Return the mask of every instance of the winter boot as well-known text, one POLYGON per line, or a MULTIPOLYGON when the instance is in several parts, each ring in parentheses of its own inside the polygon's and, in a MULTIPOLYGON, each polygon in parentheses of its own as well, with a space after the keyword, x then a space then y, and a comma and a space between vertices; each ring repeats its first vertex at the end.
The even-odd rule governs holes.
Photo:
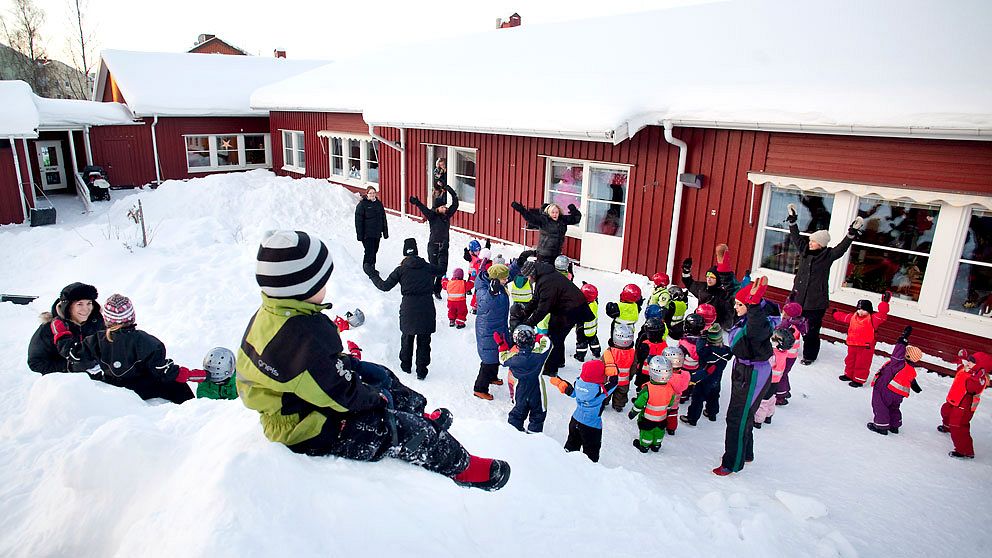
POLYGON ((974 455, 966 455, 956 451, 957 450, 952 450, 947 454, 951 457, 963 459, 974 459, 974 455))
POLYGON ((707 411, 704 411, 703 414, 706 417, 711 421, 714 422, 717 420, 717 414, 715 413, 711 413, 707 411))
POLYGON ((650 450, 655 453, 659 452, 661 448, 661 443, 650 446, 650 450))
POLYGON ((441 294, 438 292, 434 292, 433 295, 437 300, 441 300, 442 298, 441 294))
POLYGON ((602 357, 601 346, 598 344, 594 345, 590 345, 590 350, 593 356, 598 359, 602 357))
POLYGON ((718 466, 711 471, 716 475, 721 476, 727 476, 733 473, 731 470, 722 466, 718 466))
POLYGON ((884 435, 888 435, 888 428, 879 427, 873 423, 869 421, 866 425, 868 429, 879 434, 884 435))
POLYGON ((633 446, 637 449, 643 454, 647 453, 649 448, 642 445, 638 439, 634 439, 633 442, 633 446))
POLYGON ((667 428, 666 431, 667 435, 672 436, 674 436, 676 433, 676 429, 674 428, 667 428))
POLYGON ((496 378, 490 381, 490 385, 500 386, 504 385, 504 381, 500 378, 496 378))
POLYGON ((938 425, 937 430, 938 432, 943 433, 948 433, 950 432, 949 428, 941 424, 942 425, 938 425))
POLYGON ((417 370, 417 379, 420 380, 425 380, 428 374, 428 370, 427 369, 417 370))
POLYGON ((859 388, 863 386, 865 384, 852 380, 847 384, 851 387, 855 388, 859 388))
POLYGON ((455 320, 451 319, 453 320, 449 320, 449 327, 454 327, 455 325, 455 320))
POLYGON ((441 430, 445 431, 449 429, 453 421, 453 416, 449 409, 445 408, 439 408, 430 413, 424 413, 424 417, 433 422, 441 430))
POLYGON ((573 354, 573 358, 578 361, 580 362, 584 362, 586 355, 585 351, 577 351, 577 352, 573 354))
POLYGON ((776 399, 776 401, 775 405, 780 406, 784 406, 789 404, 788 398, 784 397, 780 397, 776 399))
POLYGON ((838 379, 843 382, 848 382, 852 381, 851 377, 850 379, 846 374, 842 374, 838 376, 838 379))
POLYGON ((771 424, 772 420, 772 417, 769 416, 764 419, 764 423, 767 424, 771 424))
POLYGON ((697 422, 692 420, 686 415, 681 415, 679 418, 681 422, 685 423, 691 426, 696 426, 697 422))
POLYGON ((473 394, 476 397, 485 400, 489 400, 489 401, 493 400, 493 396, 490 394, 486 392, 475 391, 473 394))
POLYGON ((889 430, 890 433, 895 434, 899 434, 899 427, 890 427, 889 430))
POLYGON ((507 484, 511 472, 509 464, 504 461, 478 457, 469 455, 469 464, 464 471, 453 477, 454 482, 460 486, 477 488, 488 491, 494 491, 498 490, 507 484))
POLYGON ((456 329, 464 329, 466 326, 466 324, 460 322, 456 324, 456 329))
POLYGON ((802 359, 801 362, 802 365, 807 366, 811 365, 816 361, 813 359, 802 359))
POLYGON ((760 429, 762 427, 762 423, 760 422, 754 421, 753 423, 753 427, 756 429, 760 429))

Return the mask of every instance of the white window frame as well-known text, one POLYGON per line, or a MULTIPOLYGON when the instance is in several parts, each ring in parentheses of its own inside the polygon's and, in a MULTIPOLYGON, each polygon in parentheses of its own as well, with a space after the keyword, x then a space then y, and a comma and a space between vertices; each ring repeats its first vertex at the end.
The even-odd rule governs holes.
POLYGON ((361 188, 374 187, 378 188, 380 182, 369 180, 369 153, 375 152, 381 179, 382 165, 381 158, 382 150, 377 141, 369 135, 353 134, 329 131, 319 131, 318 137, 327 139, 328 145, 328 180, 338 183, 361 188), (355 178, 348 176, 349 170, 348 161, 351 160, 347 152, 347 141, 360 141, 360 178, 355 178), (334 174, 334 139, 341 140, 343 152, 339 155, 342 159, 342 175, 334 174))
MULTIPOLYGON (((627 164, 609 163, 560 157, 553 157, 547 156, 545 163, 545 180, 543 190, 545 203, 551 203, 551 181, 553 177, 552 167, 553 163, 563 163, 583 167, 581 192, 579 192, 580 202, 577 206, 582 214, 582 219, 578 224, 568 226, 565 236, 582 240, 587 225, 591 174, 592 169, 627 172, 627 186, 622 204, 624 208, 624 219, 623 228, 624 234, 617 238, 624 238, 626 234, 626 223, 628 211, 628 205, 630 190, 630 182, 633 166, 627 164)), ((567 207, 560 208, 565 213, 569 212, 567 207)))
MULTIPOLYGON (((992 211, 992 197, 816 180, 748 172, 749 181, 762 189, 761 203, 752 262, 752 276, 765 275, 772 286, 788 290, 793 286, 794 274, 760 267, 771 195, 764 194, 770 186, 833 194, 834 200, 829 231, 833 247, 846 236, 848 227, 857 215, 859 200, 863 197, 880 197, 886 200, 940 206, 931 250, 918 302, 893 297, 890 303, 890 314, 902 318, 986 337, 992 337, 992 319, 953 310, 948 307, 969 223, 972 208, 992 211)), ((828 280, 830 301, 854 306, 862 298, 878 299, 880 294, 842 286, 850 257, 850 249, 842 258, 834 262, 828 280)))
MULTIPOLYGON (((447 165, 447 185, 457 192, 455 179, 456 175, 452 164, 455 160, 458 151, 474 153, 476 162, 475 191, 475 196, 476 202, 468 202, 459 196, 459 202, 458 211, 468 213, 475 214, 477 203, 479 199, 479 156, 478 149, 474 148, 426 143, 421 145, 426 149, 430 147, 445 149, 445 158, 447 165)), ((427 166, 426 199, 430 201, 433 181, 433 171, 435 167, 436 161, 428 157, 427 166)))
POLYGON ((266 168, 271 168, 272 164, 271 153, 271 138, 269 133, 240 133, 194 134, 183 134, 183 142, 187 163, 187 171, 191 174, 224 171, 233 171, 266 168), (189 151, 187 143, 188 138, 204 138, 208 138, 208 146, 210 165, 190 167, 188 157, 189 151), (219 165, 218 151, 227 151, 218 148, 218 137, 238 137, 238 153, 240 165, 219 165), (261 164, 246 164, 245 136, 263 136, 265 151, 265 162, 261 164))
POLYGON ((305 146, 305 135, 303 131, 281 129, 283 165, 281 170, 302 174, 306 173, 306 166, 305 161, 306 157, 305 146), (291 161, 287 161, 285 155, 288 147, 292 154, 291 161), (303 152, 304 156, 303 164, 300 164, 299 152, 303 152), (287 136, 289 140, 287 143, 287 136))
POLYGON ((963 225, 958 232, 958 236, 955 240, 954 265, 951 271, 947 276, 944 288, 946 295, 941 306, 950 314, 961 319, 980 320, 987 322, 992 322, 992 318, 984 317, 950 308, 950 302, 954 287, 955 280, 958 274, 961 263, 980 265, 989 268, 992 264, 967 259, 962 257, 962 252, 967 239, 967 235, 972 215, 974 211, 990 212, 992 209, 984 207, 972 206, 964 209, 962 216, 963 225))

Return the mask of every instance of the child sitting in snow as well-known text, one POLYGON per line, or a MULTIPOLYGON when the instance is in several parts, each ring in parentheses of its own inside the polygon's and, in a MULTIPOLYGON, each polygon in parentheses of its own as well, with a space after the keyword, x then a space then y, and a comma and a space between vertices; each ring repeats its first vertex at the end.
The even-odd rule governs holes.
POLYGON ((580 450, 593 462, 599 461, 602 438, 602 418, 603 402, 615 391, 618 381, 617 375, 607 378, 604 364, 600 359, 583 363, 580 377, 573 385, 558 377, 551 377, 550 381, 564 394, 576 399, 576 407, 569 424, 569 432, 563 449, 569 452, 580 450))
POLYGON ((598 359, 601 355, 601 348, 598 338, 598 290, 594 285, 587 283, 583 283, 581 289, 589 308, 593 315, 593 319, 578 324, 575 329, 576 333, 576 353, 572 356, 580 362, 584 362, 587 351, 591 351, 593 356, 598 359))
POLYGON ((903 421, 900 408, 903 398, 908 398, 911 390, 918 393, 922 391, 915 378, 917 373, 912 364, 922 359, 922 351, 918 348, 907 344, 913 327, 906 327, 894 346, 890 360, 876 373, 872 381, 872 405, 874 420, 866 425, 868 429, 885 436, 890 432, 898 434, 903 421))
POLYGON ((792 351, 797 343, 794 330, 780 326, 773 331, 771 339, 773 353, 771 382, 754 416, 754 427, 760 429, 763 424, 770 424, 774 414, 779 386, 792 351))
POLYGON ((464 271, 460 268, 455 268, 450 279, 446 278, 442 279, 442 288, 447 292, 447 303, 448 309, 449 327, 454 327, 461 329, 465 327, 468 310, 466 299, 466 295, 469 290, 469 285, 464 279, 464 271))
POLYGON ((238 398, 235 376, 235 358, 233 352, 223 347, 215 347, 208 352, 203 361, 203 368, 208 374, 207 380, 198 384, 196 391, 196 398, 232 400, 238 398))
POLYGON ((859 300, 854 313, 835 311, 833 315, 834 319, 849 326, 846 341, 848 352, 845 362, 845 373, 839 376, 839 380, 849 382, 850 387, 862 387, 867 380, 876 344, 876 329, 886 320, 889 309, 889 301, 891 297, 891 292, 887 291, 883 295, 876 313, 870 300, 859 300))
POLYGON ((88 369, 96 379, 112 385, 132 390, 143 399, 162 398, 177 404, 195 397, 186 382, 203 382, 207 377, 207 372, 201 369, 190 369, 176 365, 166 357, 166 350, 162 342, 153 336, 136 328, 135 314, 131 300, 119 294, 115 294, 107 299, 102 309, 105 324, 107 329, 84 339, 77 355, 70 353, 70 358, 79 362, 96 364, 88 369))
POLYGON ((546 413, 546 389, 541 371, 550 353, 551 342, 548 337, 542 336, 538 339, 531 327, 527 325, 519 325, 512 332, 514 347, 510 348, 499 333, 494 333, 493 337, 499 347, 499 357, 501 365, 509 368, 508 380, 513 387, 510 394, 514 404, 508 415, 508 423, 520 431, 524 432, 524 421, 529 419, 526 431, 532 433, 542 432, 546 413))
POLYGON ((609 347, 603 356, 607 376, 617 376, 618 384, 611 397, 611 403, 615 412, 621 412, 627 403, 631 378, 631 368, 635 359, 634 339, 633 326, 622 324, 615 328, 609 342, 609 347))
POLYGON ((989 375, 992 371, 992 355, 979 351, 971 355, 965 350, 960 350, 959 355, 960 362, 953 381, 941 410, 942 424, 936 429, 943 433, 950 433, 954 448, 949 454, 951 457, 971 459, 975 456, 973 441, 970 432, 970 425, 972 418, 978 407, 981 395, 990 383, 989 375))
POLYGON ((800 349, 802 336, 807 334, 808 328, 806 318, 802 316, 803 309, 799 303, 789 302, 782 307, 784 316, 780 325, 784 328, 791 329, 795 341, 787 353, 784 367, 776 395, 776 405, 787 405, 791 394, 791 385, 789 379, 790 372, 798 358, 800 349))
POLYGON ((674 371, 670 361, 662 356, 655 356, 649 360, 649 381, 639 393, 628 416, 632 420, 638 417, 639 438, 633 440, 634 447, 645 454, 649 449, 655 452, 659 451, 666 432, 666 424, 668 420, 668 409, 673 405, 677 407, 680 394, 687 386, 689 381, 688 374, 674 371))

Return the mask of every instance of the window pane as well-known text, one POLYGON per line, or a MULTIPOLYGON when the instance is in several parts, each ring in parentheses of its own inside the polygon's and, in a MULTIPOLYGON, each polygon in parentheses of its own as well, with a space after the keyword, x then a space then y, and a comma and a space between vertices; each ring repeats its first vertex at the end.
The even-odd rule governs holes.
POLYGON ((549 189, 548 201, 556 204, 566 211, 568 204, 574 204, 579 208, 581 201, 580 196, 582 185, 583 168, 581 164, 561 162, 551 162, 551 178, 549 189))
POLYGON ((332 156, 342 156, 343 153, 342 140, 341 138, 331 138, 331 152, 332 156))
POLYGON ((343 165, 343 158, 339 156, 332 156, 331 159, 331 170, 332 174, 339 176, 344 176, 343 165))
POLYGON ((244 135, 245 149, 257 149, 264 150, 265 146, 265 139, 263 135, 244 135))
POLYGON ((456 174, 453 188, 458 195, 460 200, 469 203, 475 203, 476 199, 476 179, 472 177, 457 175, 456 174))
POLYGON ((201 167, 206 167, 210 166, 209 151, 188 151, 187 156, 188 168, 201 167))
POLYGON ((348 177, 354 179, 361 179, 361 140, 346 140, 346 149, 348 172, 348 177))
POLYGON ((824 194, 777 187, 771 187, 770 196, 766 222, 766 226, 788 230, 788 224, 786 220, 788 216, 788 207, 790 203, 796 205, 798 214, 798 225, 801 232, 808 233, 829 229, 834 198, 833 194, 824 194))
POLYGON ((260 150, 247 150, 246 148, 245 154, 246 164, 251 165, 264 165, 266 162, 266 158, 264 149, 260 150))
POLYGON ((992 264, 992 212, 973 211, 970 222, 964 247, 960 258, 992 264))
POLYGON ((377 140, 373 140, 368 144, 367 149, 368 150, 367 157, 368 161, 373 162, 378 162, 378 153, 379 145, 377 140))
POLYGON ((293 150, 289 147, 284 148, 284 165, 288 165, 293 166, 293 150))
POLYGON ((297 160, 295 166, 302 168, 305 168, 306 159, 304 150, 300 149, 301 150, 296 150, 296 156, 297 160))
POLYGON ((217 150, 238 150, 238 136, 219 136, 216 138, 217 142, 217 150))
POLYGON ((455 174, 462 176, 474 178, 476 177, 476 152, 472 151, 463 151, 459 150, 455 152, 456 165, 455 170, 455 174))
POLYGON ((198 136, 194 137, 186 137, 186 147, 187 151, 209 151, 209 136, 198 136))
POLYGON ((586 217, 586 231, 589 232, 620 237, 623 236, 623 232, 625 209, 625 205, 590 200, 588 208, 588 213, 586 217))
POLYGON ((438 159, 445 159, 447 155, 447 148, 442 146, 429 145, 425 147, 427 152, 426 159, 428 192, 427 193, 429 199, 433 196, 432 191, 434 188, 441 189, 447 185, 447 175, 446 171, 442 171, 436 167, 438 159))
POLYGON ((868 198, 860 198, 858 213, 865 221, 864 233, 860 239, 863 243, 928 253, 930 251, 939 211, 938 207, 868 198))
POLYGON ((368 181, 374 183, 378 183, 379 179, 379 163, 371 160, 368 163, 368 181))
POLYGON ((949 305, 949 309, 992 318, 992 266, 986 266, 974 264, 961 263, 954 283, 949 305))
POLYGON ((217 136, 216 141, 218 162, 218 166, 240 165, 240 160, 238 150, 238 136, 217 136))
POLYGON ((792 274, 796 272, 799 261, 799 254, 789 241, 787 233, 775 230, 765 229, 761 257, 761 267, 792 274))
POLYGON ((627 171, 621 171, 596 168, 592 168, 590 172, 590 186, 589 195, 591 200, 603 200, 621 203, 625 202, 625 196, 627 187, 628 175, 627 171))
MULTIPOLYGON (((239 165, 240 163, 239 153, 235 150, 229 151, 219 151, 217 152, 218 162, 218 166, 222 166, 239 165)), ((263 157, 263 163, 264 161, 264 155, 263 157)))
POLYGON ((881 247, 854 245, 851 250, 850 258, 844 286, 880 294, 890 289, 896 297, 913 301, 918 301, 928 261, 928 256, 895 251, 881 247))
POLYGON ((283 144, 285 148, 290 149, 292 148, 292 133, 284 131, 282 135, 283 140, 283 144))

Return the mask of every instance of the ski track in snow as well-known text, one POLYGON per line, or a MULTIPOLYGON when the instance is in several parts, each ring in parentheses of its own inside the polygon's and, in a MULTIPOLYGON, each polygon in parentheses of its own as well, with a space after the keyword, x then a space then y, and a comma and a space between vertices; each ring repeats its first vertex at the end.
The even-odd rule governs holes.
MULTIPOLYGON (((195 400, 179 406, 143 402, 131 393, 75 375, 36 375, 25 366, 26 348, 40 312, 47 310, 63 285, 79 280, 97 285, 102 300, 116 291, 133 298, 139 326, 163 340, 176 363, 198 367, 206 351, 217 344, 235 349, 260 299, 253 275, 256 247, 265 229, 290 228, 316 233, 331 246, 335 264, 328 295, 336 314, 360 306, 368 318, 365 326, 342 335, 362 346, 365 359, 397 369, 399 289, 380 294, 361 272, 361 245, 354 240, 353 215, 357 196, 324 180, 280 178, 265 170, 165 183, 157 190, 130 194, 88 216, 69 216, 63 224, 40 228, 0 227, 0 291, 41 295, 31 306, 0 305, 0 556, 160 556, 331 555, 478 556, 539 555, 564 551, 576 556, 638 556, 660 548, 664 554, 696 556, 975 556, 992 545, 992 534, 982 526, 992 510, 986 482, 992 473, 992 423, 986 402, 972 421, 978 459, 966 462, 949 459, 950 437, 934 431, 950 379, 921 373, 922 392, 903 402, 904 433, 882 437, 864 428, 871 419, 870 389, 853 390, 838 380, 845 348, 827 343, 817 364, 794 368, 792 404, 777 408, 772 424, 755 431, 755 461, 740 474, 721 479, 710 473, 722 454, 725 423, 705 420, 666 439, 661 453, 642 455, 630 446, 637 427, 623 415, 606 410, 601 464, 561 450, 574 402, 551 389, 545 434, 525 436, 507 425, 508 391, 494 386, 492 403, 471 396, 478 366, 472 317, 467 330, 448 329, 444 302, 440 302, 429 377, 423 383, 401 373, 402 380, 454 413, 453 433, 472 453, 506 459, 514 469, 509 485, 497 493, 463 489, 442 477, 390 458, 374 464, 296 455, 264 438, 256 414, 235 401, 195 400), (125 214, 140 197, 154 238, 147 248, 135 248, 136 230, 125 214)), ((378 268, 384 276, 399 262, 403 238, 414 235, 425 248, 427 225, 390 215, 391 238, 381 243, 378 268)), ((647 278, 629 273, 610 274, 577 268, 577 279, 596 283, 605 304, 630 280, 647 287, 647 278)), ((468 236, 452 232, 451 265, 459 265, 468 236)), ((580 365, 570 357, 563 378, 575 379, 580 365)), ((600 342, 608 339, 609 318, 600 318, 600 342)), ((511 256, 521 249, 496 246, 493 252, 511 256)), ((727 369, 721 403, 729 401, 727 369)))

